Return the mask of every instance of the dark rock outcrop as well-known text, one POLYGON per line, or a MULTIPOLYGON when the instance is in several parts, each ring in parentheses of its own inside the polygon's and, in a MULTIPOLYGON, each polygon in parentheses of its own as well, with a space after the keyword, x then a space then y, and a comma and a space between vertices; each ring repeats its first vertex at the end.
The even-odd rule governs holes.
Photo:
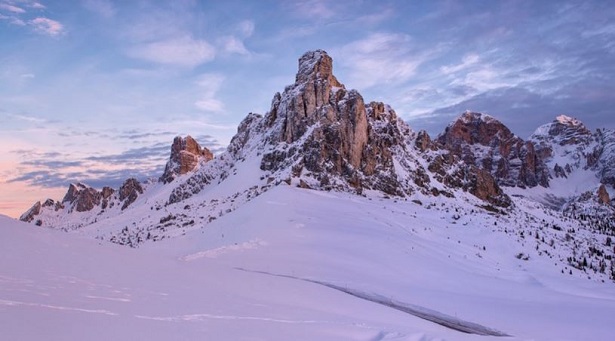
POLYGON ((33 206, 21 215, 19 219, 22 221, 27 222, 31 222, 34 220, 35 216, 39 215, 41 211, 41 206, 42 206, 40 201, 37 201, 33 206))
POLYGON ((63 204, 68 204, 70 208, 70 211, 75 210, 78 212, 84 212, 92 210, 96 206, 100 204, 102 198, 102 194, 95 189, 86 185, 81 183, 75 184, 70 184, 67 192, 62 201, 63 204))
POLYGON ((611 200, 608 192, 604 184, 601 184, 597 192, 598 200, 598 202, 605 205, 609 205, 611 204, 611 200))
POLYGON ((207 162, 213 159, 213 154, 206 148, 199 145, 191 136, 187 136, 184 138, 176 136, 171 147, 171 151, 170 158, 166 165, 165 170, 159 181, 160 181, 166 184, 174 180, 177 176, 185 174, 194 170, 200 161, 207 162))
POLYGON ((448 150, 469 165, 474 165, 492 174, 497 180, 500 185, 507 186, 530 187, 540 186, 549 187, 549 174, 548 169, 543 160, 535 150, 533 142, 523 140, 515 135, 501 122, 488 115, 472 112, 467 112, 446 128, 445 132, 436 139, 442 147, 448 150))
POLYGON ((128 178, 119 189, 119 200, 123 202, 121 209, 123 210, 125 209, 136 200, 139 195, 143 193, 143 189, 140 183, 134 178, 128 178))
POLYGON ((261 169, 274 172, 292 166, 295 177, 305 173, 312 174, 322 187, 331 189, 330 176, 342 178, 351 187, 360 192, 365 188, 381 190, 389 194, 400 194, 404 191, 399 185, 394 170, 390 147, 403 141, 402 130, 409 130, 406 125, 399 121, 394 111, 382 103, 370 103, 366 105, 362 96, 355 90, 348 90, 333 75, 332 59, 324 50, 306 52, 299 60, 299 68, 295 84, 288 86, 282 94, 278 93, 274 96, 271 109, 264 118, 266 128, 269 132, 269 144, 283 146, 264 154, 261 163, 261 169))

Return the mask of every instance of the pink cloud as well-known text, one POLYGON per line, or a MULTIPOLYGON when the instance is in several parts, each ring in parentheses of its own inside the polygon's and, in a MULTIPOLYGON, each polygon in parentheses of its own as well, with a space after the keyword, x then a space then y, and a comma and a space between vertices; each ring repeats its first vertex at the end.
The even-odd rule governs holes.
POLYGON ((6 10, 10 12, 17 13, 24 13, 27 12, 23 9, 19 7, 12 5, 4 3, 0 3, 0 9, 6 10))
POLYGON ((56 36, 60 34, 64 31, 64 27, 60 22, 50 19, 42 17, 37 17, 29 22, 35 29, 38 32, 52 36, 56 36))

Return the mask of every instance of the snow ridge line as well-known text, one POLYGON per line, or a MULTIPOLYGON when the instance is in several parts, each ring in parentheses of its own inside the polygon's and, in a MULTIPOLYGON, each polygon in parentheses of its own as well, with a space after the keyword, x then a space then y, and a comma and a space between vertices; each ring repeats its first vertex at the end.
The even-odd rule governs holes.
POLYGON ((320 285, 348 294, 357 298, 365 300, 398 310, 408 314, 437 324, 453 330, 469 334, 487 336, 508 337, 512 336, 500 331, 471 322, 462 320, 455 317, 420 306, 393 300, 377 294, 372 294, 322 281, 281 274, 235 267, 236 270, 273 276, 303 281, 320 285))

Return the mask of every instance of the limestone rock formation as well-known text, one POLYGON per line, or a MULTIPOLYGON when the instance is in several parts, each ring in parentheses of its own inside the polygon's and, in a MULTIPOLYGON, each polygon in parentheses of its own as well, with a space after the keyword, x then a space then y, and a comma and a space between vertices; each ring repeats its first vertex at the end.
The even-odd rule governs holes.
POLYGON ((260 161, 260 170, 264 173, 261 179, 264 187, 284 183, 304 188, 355 192, 378 191, 391 196, 408 196, 418 192, 428 195, 440 195, 453 196, 457 189, 468 191, 493 204, 505 206, 510 202, 491 175, 475 167, 457 166, 458 159, 440 155, 451 153, 437 147, 425 132, 417 134, 401 120, 390 106, 379 102, 366 102, 356 90, 348 90, 333 74, 333 63, 331 58, 324 50, 306 52, 298 61, 298 71, 295 82, 273 97, 270 110, 263 116, 251 113, 240 123, 237 133, 231 141, 226 153, 188 177, 171 193, 168 202, 175 203, 193 196, 214 181, 224 181, 235 164, 253 157, 260 161), (425 166, 435 159, 440 161, 437 166, 442 176, 432 174, 425 166))
POLYGON ((119 200, 123 202, 122 209, 123 210, 125 209, 136 200, 139 195, 143 193, 143 189, 140 183, 134 178, 128 178, 119 189, 119 200))
POLYGON ((304 173, 309 173, 319 182, 319 186, 326 188, 336 187, 330 183, 331 175, 341 178, 359 192, 364 188, 378 189, 390 194, 402 194, 403 189, 398 183, 394 170, 390 147, 403 141, 402 132, 410 133, 409 129, 397 116, 391 108, 382 103, 370 103, 366 105, 362 96, 355 90, 348 90, 333 75, 332 59, 324 50, 309 51, 301 57, 295 83, 287 87, 283 93, 275 94, 270 112, 264 117, 265 127, 270 133, 269 144, 282 145, 263 155, 260 169, 268 171, 276 171, 292 166, 294 175, 298 176, 304 173))
POLYGON ((158 180, 166 184, 174 180, 177 176, 185 174, 194 170, 200 161, 207 162, 213 159, 213 154, 206 148, 199 145, 191 136, 187 136, 184 138, 177 136, 174 140, 171 149, 170 159, 167 163, 163 175, 158 180))
POLYGON ((96 206, 100 204, 102 198, 102 194, 95 189, 86 185, 81 183, 75 184, 70 184, 67 192, 62 201, 63 204, 68 204, 70 208, 69 211, 75 210, 78 212, 84 212, 92 210, 96 206))
POLYGON ((39 215, 41 211, 41 206, 42 206, 40 201, 37 201, 33 206, 21 215, 19 219, 22 221, 27 222, 31 222, 34 220, 35 216, 39 215))
POLYGON ((502 123, 489 115, 468 111, 447 127, 443 134, 436 139, 442 147, 450 151, 468 164, 476 166, 492 174, 497 180, 500 185, 507 186, 530 187, 540 186, 549 187, 549 172, 540 155, 536 153, 533 142, 523 140, 515 135, 502 123))

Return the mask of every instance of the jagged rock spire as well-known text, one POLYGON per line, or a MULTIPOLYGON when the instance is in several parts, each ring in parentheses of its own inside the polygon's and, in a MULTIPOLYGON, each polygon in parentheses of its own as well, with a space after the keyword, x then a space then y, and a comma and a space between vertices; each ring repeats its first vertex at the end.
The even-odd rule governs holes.
POLYGON ((178 175, 182 175, 192 171, 198 164, 202 160, 206 162, 213 159, 213 154, 206 148, 199 145, 192 137, 188 135, 184 139, 180 136, 175 137, 171 149, 170 158, 166 165, 165 170, 159 181, 160 181, 166 184, 174 180, 178 175))

